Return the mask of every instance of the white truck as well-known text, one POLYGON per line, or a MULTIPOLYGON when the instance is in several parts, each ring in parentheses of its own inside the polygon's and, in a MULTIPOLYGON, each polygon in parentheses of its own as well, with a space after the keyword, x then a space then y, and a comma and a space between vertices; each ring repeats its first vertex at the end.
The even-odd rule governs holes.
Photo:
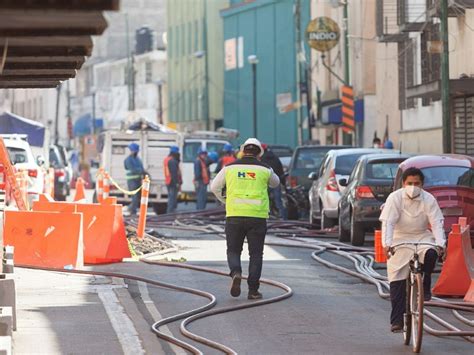
MULTIPOLYGON (((102 133, 99 141, 99 149, 101 161, 101 165, 117 183, 122 188, 127 189, 127 185, 126 174, 124 166, 124 161, 130 153, 128 147, 129 144, 133 142, 139 144, 140 148, 139 156, 142 160, 144 168, 151 180, 149 199, 149 204, 158 215, 166 212, 167 202, 167 189, 165 183, 163 164, 164 160, 169 153, 170 146, 182 146, 182 136, 177 132, 163 127, 161 131, 145 130, 134 131, 114 130, 106 131, 102 133)), ((131 200, 130 196, 125 194, 111 185, 110 196, 117 197, 119 203, 128 204, 131 200)))

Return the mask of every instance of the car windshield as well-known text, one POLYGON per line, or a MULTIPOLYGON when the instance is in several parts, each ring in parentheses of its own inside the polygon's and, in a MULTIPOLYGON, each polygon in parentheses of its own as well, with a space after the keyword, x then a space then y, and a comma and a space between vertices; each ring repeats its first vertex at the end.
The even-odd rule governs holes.
POLYGON ((211 152, 215 152, 219 154, 222 150, 225 144, 225 143, 207 142, 207 148, 206 148, 209 153, 211 152))
POLYGON ((295 159, 295 163, 294 167, 297 169, 308 169, 312 171, 318 170, 323 159, 327 151, 319 149, 302 149, 298 151, 295 159))
POLYGON ((199 149, 201 148, 201 142, 187 142, 189 143, 185 143, 183 151, 183 162, 194 162, 197 157, 199 149))
POLYGON ((395 175, 399 165, 399 162, 369 162, 366 167, 366 177, 369 179, 377 179, 390 180, 394 180, 395 175))
POLYGON ((358 158, 367 153, 357 153, 359 154, 354 154, 338 156, 336 160, 335 173, 339 175, 350 175, 358 159, 358 158))
POLYGON ((450 166, 448 167, 444 166, 442 167, 433 167, 421 169, 425 177, 424 187, 449 186, 464 186, 474 188, 474 169, 466 167, 460 167, 450 166))
POLYGON ((7 147, 8 151, 11 162, 15 165, 15 164, 28 163, 28 155, 26 151, 26 150, 19 148, 7 147))
POLYGON ((276 156, 280 158, 285 157, 290 157, 292 156, 292 152, 291 148, 287 147, 270 147, 270 149, 276 156))
POLYGON ((49 157, 50 165, 55 168, 61 168, 65 166, 63 163, 59 153, 55 148, 50 148, 49 153, 49 157))

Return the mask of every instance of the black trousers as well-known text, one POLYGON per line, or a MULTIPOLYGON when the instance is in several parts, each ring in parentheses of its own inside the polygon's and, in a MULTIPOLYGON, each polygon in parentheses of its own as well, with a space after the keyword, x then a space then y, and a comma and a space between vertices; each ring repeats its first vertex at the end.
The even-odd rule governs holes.
POLYGON ((241 260, 241 255, 245 238, 247 239, 249 254, 250 258, 248 276, 248 289, 254 291, 258 290, 260 284, 259 282, 261 275, 263 259, 263 253, 265 237, 267 229, 266 219, 261 218, 241 217, 228 217, 226 220, 226 227, 225 227, 227 246, 227 258, 231 277, 237 272, 242 273, 241 260))
MULTIPOLYGON (((390 297, 392 308, 390 319, 391 324, 403 324, 403 316, 406 311, 406 300, 407 296, 406 291, 407 287, 406 280, 395 281, 390 282, 390 297)), ((435 249, 429 249, 425 255, 424 264, 421 266, 424 273, 423 286, 425 295, 427 294, 431 294, 431 275, 435 267, 438 255, 435 249)))

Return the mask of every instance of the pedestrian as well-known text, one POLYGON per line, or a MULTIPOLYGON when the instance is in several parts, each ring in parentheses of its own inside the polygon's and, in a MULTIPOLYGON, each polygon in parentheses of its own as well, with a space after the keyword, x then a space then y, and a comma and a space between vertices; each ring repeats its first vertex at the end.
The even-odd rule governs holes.
POLYGON ((182 176, 179 165, 180 161, 180 156, 179 147, 175 146, 171 146, 169 155, 164 159, 164 167, 165 183, 167 187, 168 193, 167 213, 172 213, 176 211, 178 200, 178 193, 182 184, 182 176))
POLYGON ((431 276, 439 254, 443 254, 446 241, 443 225, 444 217, 436 200, 431 194, 423 190, 424 176, 421 170, 416 168, 409 168, 402 174, 403 187, 389 195, 382 211, 380 218, 382 225, 382 243, 388 258, 387 265, 387 272, 390 285, 390 298, 392 307, 390 319, 392 332, 401 332, 403 328, 403 318, 406 311, 406 280, 409 274, 409 263, 413 256, 414 247, 407 246, 391 249, 392 244, 408 242, 425 242, 437 244, 436 248, 429 246, 419 246, 418 249, 423 267, 424 276, 423 278, 424 300, 428 302, 431 298, 431 276))
MULTIPOLYGON (((124 165, 126 172, 127 186, 130 191, 134 191, 140 188, 145 171, 141 160, 138 156, 139 150, 139 145, 135 143, 131 143, 128 147, 130 151, 130 155, 124 160, 124 165)), ((139 199, 140 197, 138 193, 132 195, 132 198, 128 210, 131 216, 136 215, 139 204, 139 199)))
POLYGON ((373 141, 372 145, 373 143, 373 148, 377 148, 376 149, 380 148, 382 143, 380 138, 376 137, 374 137, 373 141))
POLYGON ((224 167, 232 163, 236 160, 233 150, 232 145, 228 143, 224 145, 223 149, 223 153, 216 167, 215 172, 217 174, 224 167))
POLYGON ((196 190, 196 204, 197 210, 203 210, 206 208, 207 200, 207 188, 209 184, 210 180, 210 173, 207 156, 207 151, 201 148, 198 152, 198 156, 194 164, 194 182, 196 190))
POLYGON ((393 149, 394 147, 393 142, 390 140, 386 140, 384 143, 384 148, 387 149, 393 149))
POLYGON ((263 150, 259 141, 254 138, 250 138, 240 147, 244 157, 224 167, 212 182, 211 190, 219 200, 226 205, 226 224, 225 228, 227 247, 227 258, 232 280, 230 294, 234 297, 238 297, 241 292, 240 288, 242 276, 241 254, 245 238, 247 238, 250 259, 248 277, 248 299, 262 299, 262 294, 258 291, 262 269, 264 242, 267 229, 266 219, 269 215, 269 208, 268 187, 275 188, 280 184, 280 178, 267 166, 258 160, 263 154, 263 150), (225 189, 226 197, 222 196, 225 189))
POLYGON ((270 198, 274 203, 278 210, 280 218, 287 221, 287 210, 283 203, 282 198, 282 188, 284 188, 286 180, 284 171, 283 166, 279 158, 269 149, 267 144, 262 144, 262 148, 264 149, 264 153, 261 159, 262 162, 272 168, 272 169, 279 178, 280 180, 280 185, 275 188, 270 188, 269 190, 270 198))

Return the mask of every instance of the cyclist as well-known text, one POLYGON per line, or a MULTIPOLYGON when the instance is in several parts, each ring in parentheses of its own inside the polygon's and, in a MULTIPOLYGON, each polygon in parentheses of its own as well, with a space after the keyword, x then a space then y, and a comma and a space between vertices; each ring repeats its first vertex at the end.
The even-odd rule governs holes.
POLYGON ((438 257, 443 253, 446 240, 443 227, 444 217, 435 198, 429 193, 423 190, 424 176, 421 170, 416 168, 408 168, 402 175, 403 187, 389 195, 381 213, 380 220, 382 224, 382 243, 388 256, 387 267, 388 279, 390 283, 390 296, 392 307, 390 319, 392 332, 401 332, 403 328, 403 317, 406 306, 406 280, 409 274, 409 262, 413 255, 414 247, 409 246, 397 248, 394 254, 390 253, 392 245, 405 242, 422 242, 433 243, 437 245, 437 250, 429 246, 418 246, 420 259, 423 264, 424 280, 423 278, 424 298, 427 301, 431 299, 431 275, 438 257))

